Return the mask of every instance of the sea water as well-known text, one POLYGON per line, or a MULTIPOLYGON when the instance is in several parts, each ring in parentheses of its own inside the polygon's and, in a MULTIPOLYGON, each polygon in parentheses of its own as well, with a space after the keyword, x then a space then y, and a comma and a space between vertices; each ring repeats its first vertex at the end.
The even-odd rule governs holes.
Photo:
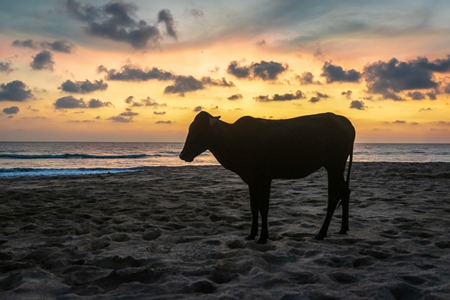
MULTIPOLYGON (((184 143, 102 143, 88 142, 84 143, 78 142, 0 142, 0 177, 39 176, 74 175, 124 172, 135 171, 153 167, 160 167, 218 165, 217 161, 209 151, 204 152, 191 163, 187 163, 179 159, 179 155, 184 143)), ((355 144, 353 161, 366 162, 450 162, 450 144, 355 144)))

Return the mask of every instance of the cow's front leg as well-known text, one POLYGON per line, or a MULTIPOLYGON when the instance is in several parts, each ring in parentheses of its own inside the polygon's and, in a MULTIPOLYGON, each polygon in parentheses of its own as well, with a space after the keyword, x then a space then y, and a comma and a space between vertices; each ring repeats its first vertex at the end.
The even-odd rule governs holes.
POLYGON ((270 189, 271 183, 270 179, 265 181, 259 181, 255 183, 249 184, 250 196, 251 200, 252 218, 252 226, 251 233, 247 239, 254 239, 258 232, 258 210, 261 215, 262 222, 261 227, 261 232, 260 237, 257 243, 262 244, 266 244, 268 237, 268 213, 269 207, 270 189))

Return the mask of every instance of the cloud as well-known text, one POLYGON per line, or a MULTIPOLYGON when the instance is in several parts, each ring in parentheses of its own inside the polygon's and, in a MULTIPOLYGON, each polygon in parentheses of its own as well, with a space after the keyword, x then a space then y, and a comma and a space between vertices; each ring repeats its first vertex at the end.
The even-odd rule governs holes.
POLYGON ((304 72, 300 75, 297 75, 296 78, 300 83, 300 84, 304 85, 315 84, 320 84, 320 82, 314 80, 314 75, 310 72, 304 72))
POLYGON ((23 47, 27 48, 36 49, 38 47, 33 40, 29 39, 25 40, 14 40, 12 44, 14 46, 19 47, 23 47))
POLYGON ((5 84, 1 84, 0 87, 0 101, 14 101, 21 102, 33 98, 33 93, 32 95, 31 90, 26 90, 27 86, 21 81, 20 80, 16 80, 5 84))
POLYGON ((132 107, 143 107, 141 106, 149 107, 153 107, 166 106, 166 104, 160 104, 158 103, 154 100, 149 97, 148 97, 145 99, 141 99, 139 102, 135 101, 133 96, 130 96, 126 98, 125 102, 131 106, 132 107))
POLYGON ((387 99, 394 99, 393 94, 408 90, 433 89, 437 89, 439 84, 434 77, 433 72, 441 73, 450 71, 450 55, 446 59, 438 59, 431 61, 424 57, 419 57, 415 60, 401 61, 394 58, 387 62, 379 61, 366 66, 363 73, 369 93, 382 94, 387 99))
POLYGON ((104 80, 95 80, 93 83, 88 80, 82 81, 76 81, 66 80, 63 84, 62 82, 60 89, 66 92, 71 93, 77 93, 84 94, 93 92, 99 90, 105 90, 108 88, 108 84, 104 82, 102 81, 104 80))
POLYGON ((173 123, 172 121, 168 120, 166 121, 158 121, 154 123, 157 124, 169 124, 169 125, 173 123))
POLYGON ((1 111, 4 111, 2 112, 9 115, 16 114, 19 112, 19 107, 15 106, 11 106, 13 107, 5 108, 1 111))
POLYGON ((97 99, 90 99, 87 105, 87 108, 95 108, 106 107, 115 106, 110 102, 103 102, 97 99))
POLYGON ((97 68, 97 72, 103 72, 107 73, 106 77, 108 80, 129 81, 145 81, 153 79, 159 80, 161 81, 174 79, 176 77, 171 73, 154 67, 151 69, 143 69, 138 66, 129 64, 122 66, 120 70, 112 69, 108 70, 107 68, 102 65, 97 68))
POLYGON ((418 111, 420 112, 425 111, 429 111, 433 110, 429 107, 427 108, 423 108, 418 111))
POLYGON ((186 76, 184 75, 176 75, 154 67, 150 69, 142 69, 141 67, 129 64, 122 66, 120 70, 112 69, 109 70, 102 65, 97 68, 97 72, 104 72, 107 74, 106 79, 110 80, 131 81, 143 81, 152 80, 167 81, 172 80, 173 84, 166 87, 164 91, 165 94, 179 94, 180 96, 184 96, 186 92, 191 92, 199 90, 203 90, 207 86, 234 87, 234 83, 223 78, 221 79, 214 79, 210 77, 203 77, 199 80, 191 75, 186 76))
POLYGON ((139 115, 139 113, 130 111, 126 111, 128 112, 124 112, 120 114, 120 116, 127 117, 133 117, 139 115))
POLYGON ((173 17, 171 13, 168 9, 162 9, 158 14, 158 23, 160 22, 164 22, 166 26, 166 28, 167 34, 175 39, 177 39, 177 34, 175 28, 175 23, 173 19, 173 17))
POLYGON ((47 48, 54 51, 65 53, 71 53, 74 51, 75 47, 76 46, 72 43, 68 41, 64 40, 56 40, 58 41, 50 42, 42 42, 41 45, 42 47, 47 48))
POLYGON ((281 101, 288 101, 301 99, 306 97, 305 96, 304 93, 303 93, 299 90, 297 90, 295 94, 291 93, 281 94, 283 95, 278 94, 274 94, 272 98, 270 98, 267 96, 262 95, 255 97, 254 98, 255 101, 262 102, 281 101))
POLYGON ((67 96, 57 99, 54 105, 56 109, 66 109, 87 108, 96 108, 112 106, 114 105, 110 102, 103 102, 97 99, 91 99, 86 103, 82 98, 78 99, 72 96, 67 96))
POLYGON ((346 99, 350 99, 352 94, 352 91, 350 90, 345 91, 341 92, 341 96, 342 95, 346 97, 346 99))
POLYGON ((227 99, 232 101, 242 99, 243 97, 243 95, 241 94, 235 94, 233 95, 232 95, 229 97, 227 99))
POLYGON ((186 92, 191 92, 205 89, 205 86, 213 86, 232 87, 235 85, 231 82, 227 82, 224 77, 220 80, 215 80, 208 77, 203 77, 199 80, 190 75, 186 76, 180 75, 181 76, 176 76, 173 84, 166 87, 164 91, 165 94, 177 94, 180 96, 184 96, 186 92))
POLYGON ((110 120, 114 122, 123 123, 128 123, 133 122, 132 118, 131 117, 127 118, 126 118, 122 116, 114 116, 107 119, 110 120))
POLYGON ((202 10, 196 9, 190 9, 189 11, 190 15, 197 19, 205 16, 204 15, 204 14, 202 10))
POLYGON ((308 102, 312 103, 316 103, 320 101, 321 99, 325 99, 330 97, 326 94, 320 93, 321 92, 316 92, 317 97, 311 97, 309 101, 308 102))
POLYGON ((397 120, 392 122, 394 124, 406 124, 406 121, 404 120, 397 120))
POLYGON ((425 94, 422 94, 424 93, 417 91, 413 91, 415 92, 408 92, 407 96, 408 95, 412 100, 424 100, 425 98, 425 94))
POLYGON ((345 70, 340 66, 336 66, 334 65, 330 62, 325 62, 324 66, 322 68, 322 72, 321 76, 326 78, 326 82, 328 83, 339 82, 359 82, 362 76, 361 73, 353 69, 349 70, 345 70))
POLYGON ((46 50, 43 50, 35 56, 34 55, 33 60, 30 64, 31 68, 35 70, 42 70, 46 69, 52 71, 53 71, 54 61, 52 60, 53 56, 52 53, 46 50))
POLYGON ((28 40, 17 40, 13 41, 12 45, 18 47, 22 47, 34 49, 42 48, 43 49, 48 49, 59 52, 67 53, 71 53, 75 50, 75 45, 72 43, 68 41, 64 40, 59 40, 52 42, 44 41, 40 42, 36 42, 30 39, 26 39, 28 40))
POLYGON ((13 69, 11 67, 11 63, 9 62, 1 62, 0 60, 0 72, 9 73, 13 71, 13 69))
MULTIPOLYGON (((73 17, 86 24, 85 30, 90 35, 130 44, 133 48, 140 49, 144 48, 148 46, 155 47, 159 45, 159 42, 162 38, 159 30, 156 26, 147 24, 145 20, 137 20, 133 18, 136 14, 138 8, 133 4, 122 1, 112 1, 102 6, 98 7, 88 4, 82 4, 74 0, 66 0, 66 9, 73 17)), ((169 10, 165 9, 158 13, 158 23, 162 22, 166 25, 166 29, 169 36, 177 38, 173 18, 169 10)))
POLYGON ((203 110, 203 107, 201 106, 196 106, 193 111, 195 112, 199 112, 203 110))
POLYGON ((351 110, 352 109, 365 110, 366 108, 366 107, 363 101, 355 100, 353 100, 350 105, 351 110))
POLYGON ((237 61, 233 61, 228 65, 227 72, 233 75, 238 78, 254 79, 271 80, 277 80, 279 75, 288 70, 288 66, 289 65, 271 61, 270 62, 262 61, 259 63, 253 63, 248 66, 241 66, 237 61))
POLYGON ((164 115, 167 113, 165 111, 161 111, 161 112, 154 111, 153 114, 158 115, 164 115))

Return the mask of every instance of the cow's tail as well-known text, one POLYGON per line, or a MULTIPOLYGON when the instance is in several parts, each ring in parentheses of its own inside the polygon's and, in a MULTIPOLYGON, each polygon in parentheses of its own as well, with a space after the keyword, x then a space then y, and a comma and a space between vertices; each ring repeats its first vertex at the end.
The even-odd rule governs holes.
MULTIPOLYGON (((346 186, 344 192, 346 195, 343 197, 350 197, 350 176, 352 163, 353 157, 353 144, 352 147, 349 157, 349 163, 347 168, 347 172, 346 183, 345 181, 346 186)), ((339 201, 337 204, 337 207, 338 209, 341 205, 342 203, 340 198, 339 201)))
POLYGON ((353 155, 353 144, 352 147, 349 157, 350 155, 349 162, 347 170, 346 185, 348 190, 349 190, 350 182, 350 175, 352 163, 353 155))

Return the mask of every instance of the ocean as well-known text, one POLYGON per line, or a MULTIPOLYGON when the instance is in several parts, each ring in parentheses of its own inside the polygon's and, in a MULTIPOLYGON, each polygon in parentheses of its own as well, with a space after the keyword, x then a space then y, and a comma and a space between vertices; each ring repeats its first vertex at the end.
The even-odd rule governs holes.
MULTIPOLYGON (((58 142, 0 142, 0 177, 41 176, 74 175, 127 172, 135 171, 153 167, 160 167, 217 165, 219 164, 209 151, 202 154, 191 163, 187 163, 179 159, 178 156, 184 143, 132 143, 58 142)), ((450 144, 378 144, 360 143, 355 145, 353 161, 360 162, 450 162, 450 144)))

